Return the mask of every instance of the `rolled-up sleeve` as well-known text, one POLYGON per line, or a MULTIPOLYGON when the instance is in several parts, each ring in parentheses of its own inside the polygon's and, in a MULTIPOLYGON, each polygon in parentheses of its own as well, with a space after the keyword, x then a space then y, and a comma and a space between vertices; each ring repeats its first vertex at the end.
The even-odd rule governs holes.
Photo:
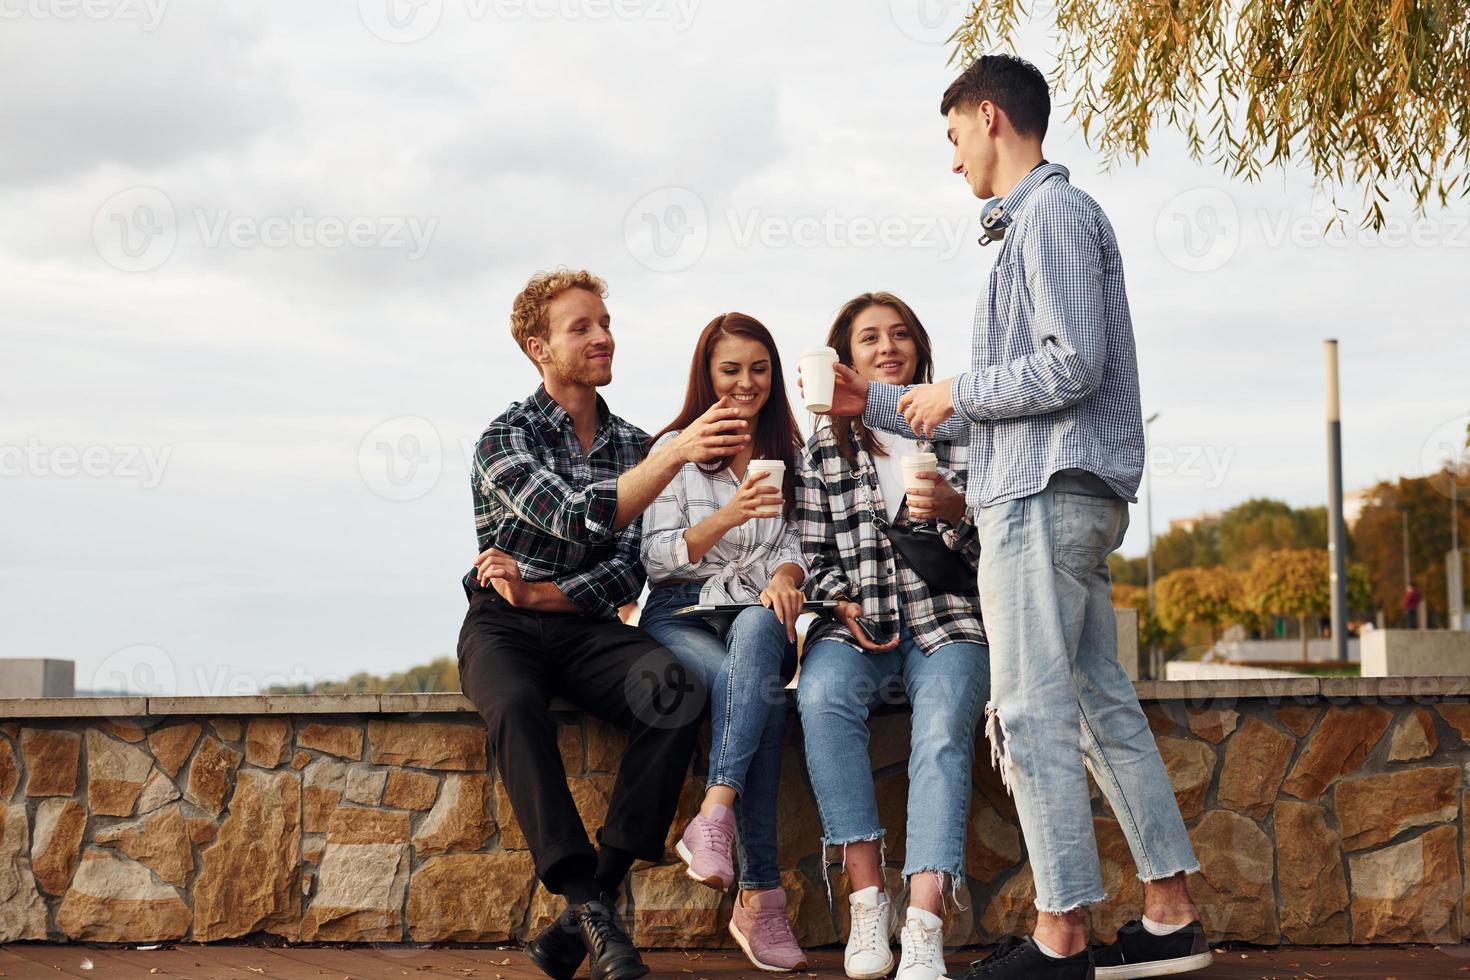
POLYGON ((616 544, 612 555, 589 568, 572 574, 556 577, 551 580, 567 597, 588 615, 606 619, 616 618, 620 607, 636 600, 642 591, 646 576, 640 553, 641 545, 641 519, 632 522, 617 533, 616 544))
POLYGON ((902 396, 916 386, 900 386, 877 382, 870 382, 868 401, 863 417, 864 424, 869 428, 896 434, 910 439, 927 438, 933 441, 963 441, 968 438, 969 420, 957 414, 953 415, 939 426, 934 433, 926 437, 917 436, 898 412, 898 403, 902 396))
POLYGON ((616 478, 599 481, 582 488, 575 488, 541 461, 533 451, 528 433, 518 426, 493 423, 483 434, 475 456, 476 474, 485 497, 494 496, 509 511, 546 534, 567 541, 598 544, 612 541, 617 512, 618 491, 616 478))

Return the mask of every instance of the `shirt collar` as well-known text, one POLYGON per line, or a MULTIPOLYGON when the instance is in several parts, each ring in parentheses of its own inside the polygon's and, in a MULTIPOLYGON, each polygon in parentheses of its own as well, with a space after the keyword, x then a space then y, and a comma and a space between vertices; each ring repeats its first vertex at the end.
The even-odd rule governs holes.
MULTIPOLYGON (((554 429, 558 431, 570 422, 570 416, 566 409, 551 396, 542 383, 528 400, 534 406, 554 429)), ((608 420, 611 412, 600 393, 596 398, 599 423, 599 430, 608 420)))
POLYGON ((1020 208, 1035 189, 1044 181, 1055 175, 1060 175, 1063 180, 1069 180, 1069 170, 1063 165, 1043 160, 1032 168, 1008 194, 1004 196, 1001 203, 1004 210, 1005 224, 1009 225, 1020 208))

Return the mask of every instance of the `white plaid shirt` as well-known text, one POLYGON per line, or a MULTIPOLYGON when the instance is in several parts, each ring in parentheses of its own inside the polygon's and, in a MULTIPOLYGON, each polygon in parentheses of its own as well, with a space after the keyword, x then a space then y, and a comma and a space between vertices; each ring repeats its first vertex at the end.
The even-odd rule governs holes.
MULTIPOLYGON (((797 493, 800 540, 810 570, 804 590, 813 601, 846 598, 861 604, 864 616, 874 619, 887 638, 898 634, 900 605, 904 623, 925 655, 951 642, 986 643, 977 586, 960 596, 933 589, 896 552, 887 535, 874 526, 873 517, 885 507, 873 458, 858 446, 855 468, 843 458, 828 425, 814 432, 801 456, 797 493)), ((975 527, 967 514, 956 527, 940 524, 946 544, 975 568, 979 559, 979 543, 975 527)), ((935 442, 939 471, 956 490, 962 491, 966 467, 964 446, 935 442)), ((832 638, 860 650, 847 628, 829 618, 819 618, 806 635, 807 648, 819 639, 832 638)), ((898 514, 897 523, 909 521, 906 499, 898 514)))
MULTIPOLYGON (((971 467, 966 501, 972 506, 986 506, 1039 493, 1055 472, 1076 467, 1098 475, 1124 500, 1135 501, 1145 459, 1136 353, 1120 254, 1112 226, 1094 198, 1070 184, 1067 167, 1045 162, 1030 172, 1002 201, 1009 223, 975 312, 971 370, 954 378, 952 393, 956 414, 942 426, 934 438, 968 441, 971 467)), ((904 388, 872 382, 864 422, 871 427, 912 436, 896 409, 904 388)))
MULTIPOLYGON (((741 485, 729 469, 716 473, 707 472, 696 463, 687 463, 644 513, 641 555, 651 587, 672 580, 702 580, 701 603, 755 603, 777 568, 789 563, 797 566, 805 576, 808 567, 801 553, 794 517, 752 519, 726 533, 714 546, 697 561, 691 561, 684 532, 729 503, 741 485)), ((661 437, 655 447, 674 439, 678 433, 670 432, 661 437)))

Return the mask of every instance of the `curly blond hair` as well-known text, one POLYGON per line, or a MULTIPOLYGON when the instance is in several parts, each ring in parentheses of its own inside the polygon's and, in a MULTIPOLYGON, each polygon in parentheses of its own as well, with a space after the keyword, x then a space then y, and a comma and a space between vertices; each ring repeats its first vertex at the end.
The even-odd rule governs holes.
POLYGON ((513 338, 529 358, 528 341, 533 337, 545 340, 549 335, 549 323, 547 309, 552 300, 568 289, 578 288, 587 290, 602 298, 608 294, 605 281, 584 269, 573 270, 563 266, 534 274, 514 300, 511 315, 511 329, 513 338))

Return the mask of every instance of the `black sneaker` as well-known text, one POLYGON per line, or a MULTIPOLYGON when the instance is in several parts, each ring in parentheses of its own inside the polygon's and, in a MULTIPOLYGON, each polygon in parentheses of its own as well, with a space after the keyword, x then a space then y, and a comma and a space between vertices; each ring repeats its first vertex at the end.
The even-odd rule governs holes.
POLYGON ((587 953, 587 948, 582 940, 575 906, 569 906, 556 921, 549 925, 524 946, 524 950, 528 958, 540 969, 554 980, 572 980, 587 953))
POLYGON ((1107 945, 1095 944, 1092 949, 1098 980, 1126 980, 1173 975, 1203 969, 1211 965, 1213 958, 1202 924, 1197 920, 1167 936, 1156 936, 1145 929, 1140 921, 1131 921, 1121 928, 1114 942, 1107 945))
POLYGON ((634 980, 650 972, 631 940, 621 927, 611 899, 604 895, 602 899, 571 907, 578 923, 582 942, 590 959, 589 972, 591 980, 634 980))
POLYGON ((986 959, 973 962, 964 975, 965 980, 1008 980, 1013 977, 1028 980, 1093 980, 1095 975, 1090 948, 1072 956, 1061 958, 1051 957, 1042 952, 1031 937, 1008 936, 986 959))

